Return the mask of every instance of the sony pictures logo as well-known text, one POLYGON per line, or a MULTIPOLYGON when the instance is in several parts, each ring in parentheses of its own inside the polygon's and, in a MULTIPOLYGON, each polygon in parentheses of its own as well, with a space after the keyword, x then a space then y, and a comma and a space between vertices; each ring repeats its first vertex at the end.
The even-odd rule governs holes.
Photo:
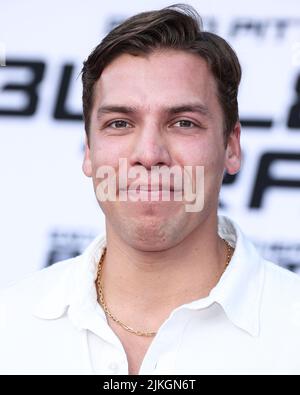
POLYGON ((45 259, 44 267, 50 266, 55 263, 63 260, 75 257, 81 254, 87 246, 94 238, 96 234, 92 232, 84 232, 73 229, 58 229, 51 232, 48 237, 48 247, 45 259))

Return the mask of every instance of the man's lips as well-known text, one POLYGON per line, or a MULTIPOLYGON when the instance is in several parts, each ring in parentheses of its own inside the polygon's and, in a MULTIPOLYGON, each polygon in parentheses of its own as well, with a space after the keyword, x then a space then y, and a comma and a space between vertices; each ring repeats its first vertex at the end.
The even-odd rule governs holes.
POLYGON ((173 192, 177 191, 181 191, 183 189, 175 189, 174 186, 170 185, 170 186, 159 185, 155 185, 147 184, 149 185, 144 185, 128 186, 128 188, 126 189, 120 189, 123 190, 134 191, 139 192, 146 191, 144 192, 149 192, 168 191, 173 192))

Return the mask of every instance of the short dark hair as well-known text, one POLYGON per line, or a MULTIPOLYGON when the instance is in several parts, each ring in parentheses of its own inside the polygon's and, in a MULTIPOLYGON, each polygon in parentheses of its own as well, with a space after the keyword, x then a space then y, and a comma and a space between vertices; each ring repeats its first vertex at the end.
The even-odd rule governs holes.
POLYGON ((140 13, 129 18, 109 32, 102 41, 92 52, 83 64, 82 72, 83 92, 83 114, 86 132, 89 137, 90 119, 94 95, 94 86, 106 66, 119 56, 124 53, 136 56, 147 55, 157 49, 175 49, 197 54, 206 60, 216 81, 218 90, 218 98, 223 111, 225 144, 236 123, 239 119, 237 97, 241 74, 241 69, 239 61, 234 51, 226 41, 217 35, 212 33, 203 31, 201 17, 192 6, 185 4, 175 4, 162 9, 140 13))

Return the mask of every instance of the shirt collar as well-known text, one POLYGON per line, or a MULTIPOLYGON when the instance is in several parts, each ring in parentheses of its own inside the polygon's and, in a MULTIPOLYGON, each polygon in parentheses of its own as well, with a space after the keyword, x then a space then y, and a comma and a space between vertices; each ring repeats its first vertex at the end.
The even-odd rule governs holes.
MULTIPOLYGON (((253 336, 257 336, 259 332, 259 319, 264 277, 264 266, 254 246, 244 235, 236 223, 224 216, 218 216, 218 229, 219 235, 227 240, 235 249, 229 265, 216 286, 211 291, 208 297, 183 305, 174 310, 172 314, 183 308, 196 310, 205 308, 214 303, 221 305, 228 318, 233 324, 246 331, 253 336)), ((104 311, 98 306, 95 284, 97 273, 97 266, 106 243, 106 235, 101 233, 89 246, 82 255, 73 260, 59 278, 55 285, 40 301, 34 310, 34 315, 43 319, 58 319, 66 313, 76 327, 83 329, 92 326, 97 332, 105 330, 108 336, 112 336, 108 332, 104 311), (101 321, 95 322, 95 309, 98 309, 98 317, 101 321)))
POLYGON ((106 238, 105 234, 100 234, 86 249, 82 255, 72 259, 70 263, 66 267, 57 280, 55 286, 48 291, 35 306, 33 313, 36 317, 44 319, 58 319, 67 312, 69 317, 77 327, 83 327, 87 317, 98 307, 95 283, 97 272, 97 266, 106 244, 106 238))
POLYGON ((253 245, 245 236, 239 227, 235 222, 224 216, 218 216, 218 232, 220 236, 228 241, 235 249, 229 265, 221 277, 218 283, 211 291, 207 298, 200 299, 185 305, 181 307, 194 310, 206 308, 214 303, 218 303, 222 307, 228 318, 233 324, 253 336, 258 336, 260 327, 260 311, 264 280, 264 266, 261 258, 253 245))

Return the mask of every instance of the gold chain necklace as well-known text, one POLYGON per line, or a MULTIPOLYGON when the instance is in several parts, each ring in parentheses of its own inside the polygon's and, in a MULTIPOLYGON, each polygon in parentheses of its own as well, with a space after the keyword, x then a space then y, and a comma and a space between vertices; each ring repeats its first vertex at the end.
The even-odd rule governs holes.
MULTIPOLYGON (((149 337, 153 337, 158 333, 153 331, 145 331, 135 330, 129 326, 124 323, 113 315, 108 308, 104 300, 103 285, 101 282, 102 266, 103 261, 106 254, 106 248, 105 246, 102 255, 98 265, 97 277, 96 282, 98 290, 98 301, 102 307, 104 311, 112 320, 118 324, 127 331, 134 334, 140 336, 149 337)), ((223 274, 230 262, 234 249, 225 239, 223 239, 226 245, 227 252, 226 257, 226 265, 224 270, 222 274, 223 274)))

